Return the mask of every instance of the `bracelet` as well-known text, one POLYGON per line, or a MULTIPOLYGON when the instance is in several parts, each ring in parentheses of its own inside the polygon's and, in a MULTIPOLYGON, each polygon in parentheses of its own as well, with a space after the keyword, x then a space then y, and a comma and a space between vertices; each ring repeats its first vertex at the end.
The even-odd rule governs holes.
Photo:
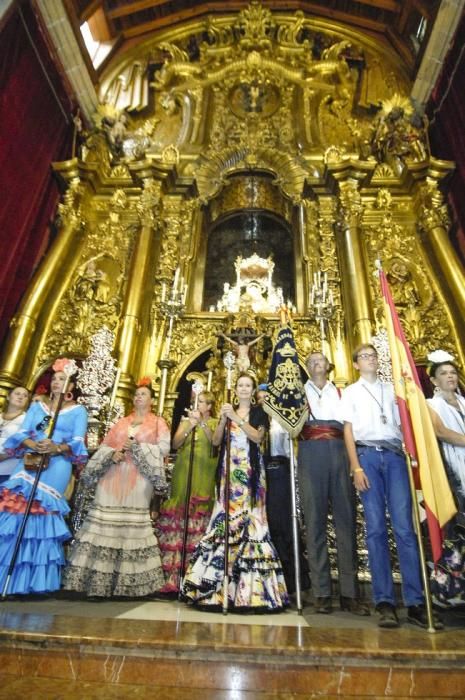
POLYGON ((204 428, 208 427, 206 422, 201 422, 200 425, 200 427, 204 428))
POLYGON ((187 438, 188 437, 190 433, 188 432, 184 432, 184 438, 187 438))
POLYGON ((356 473, 362 472, 365 471, 361 468, 357 468, 351 471, 352 475, 356 473))
POLYGON ((241 419, 238 424, 239 427, 242 427, 247 421, 248 420, 242 419, 241 419))

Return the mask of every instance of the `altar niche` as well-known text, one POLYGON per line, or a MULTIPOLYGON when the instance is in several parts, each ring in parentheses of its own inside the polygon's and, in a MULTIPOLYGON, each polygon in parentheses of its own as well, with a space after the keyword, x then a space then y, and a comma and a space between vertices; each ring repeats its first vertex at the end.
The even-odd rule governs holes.
POLYGON ((274 263, 273 280, 275 288, 281 290, 283 301, 295 300, 295 259, 292 233, 289 225, 284 219, 269 211, 261 209, 245 209, 227 215, 214 222, 208 233, 208 237, 204 286, 203 311, 219 310, 218 305, 227 289, 236 283, 235 272, 235 263, 238 258, 246 259, 255 254, 261 258, 272 259, 274 263))

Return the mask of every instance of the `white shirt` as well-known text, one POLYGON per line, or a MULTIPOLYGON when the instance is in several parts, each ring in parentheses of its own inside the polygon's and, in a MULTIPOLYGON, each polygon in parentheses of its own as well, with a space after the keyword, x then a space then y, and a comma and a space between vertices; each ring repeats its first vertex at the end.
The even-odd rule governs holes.
POLYGON ((321 390, 309 379, 304 386, 307 399, 311 413, 308 420, 317 419, 315 420, 337 421, 342 423, 343 419, 341 413, 341 398, 337 388, 331 382, 327 381, 321 390))
MULTIPOLYGON (((0 417, 0 454, 4 454, 3 445, 8 438, 19 431, 25 417, 25 413, 22 413, 11 420, 6 421, 0 417)), ((9 475, 13 472, 20 460, 16 457, 12 457, 0 462, 0 476, 9 475)))
POLYGON ((289 434, 280 424, 276 419, 272 417, 270 422, 269 435, 269 450, 270 456, 282 456, 290 458, 290 439, 289 434))
POLYGON ((383 382, 377 379, 373 384, 362 377, 357 382, 347 387, 342 394, 341 405, 341 412, 343 420, 352 424, 353 434, 355 441, 392 440, 402 440, 402 434, 400 428, 400 419, 392 384, 383 382), (383 414, 387 420, 386 424, 382 420, 383 414))

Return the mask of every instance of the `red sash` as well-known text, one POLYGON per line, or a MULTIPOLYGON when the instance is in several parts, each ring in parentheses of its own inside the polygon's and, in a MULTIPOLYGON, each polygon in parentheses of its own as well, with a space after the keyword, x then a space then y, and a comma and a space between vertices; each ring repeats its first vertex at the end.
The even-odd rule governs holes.
POLYGON ((343 439, 343 432, 342 428, 337 428, 337 427, 305 424, 301 432, 299 438, 301 440, 320 440, 343 439))

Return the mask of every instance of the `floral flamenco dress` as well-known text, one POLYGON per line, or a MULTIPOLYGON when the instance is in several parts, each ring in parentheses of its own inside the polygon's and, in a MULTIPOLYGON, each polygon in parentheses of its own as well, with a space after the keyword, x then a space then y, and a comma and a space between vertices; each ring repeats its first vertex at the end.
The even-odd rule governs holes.
POLYGON ((170 440, 169 428, 163 419, 149 412, 141 424, 134 426, 134 414, 121 419, 112 427, 99 448, 89 461, 80 478, 81 486, 95 491, 93 502, 68 554, 68 564, 63 575, 63 587, 67 590, 82 593, 90 597, 113 597, 136 598, 155 593, 164 583, 164 579, 158 543, 153 531, 150 515, 150 505, 153 492, 166 492, 164 457, 169 452, 170 440), (129 437, 134 439, 130 449, 124 450, 124 461, 113 463, 113 453, 122 449, 129 437))
MULTIPOLYGON (((70 509, 63 495, 71 477, 72 463, 84 463, 87 459, 87 452, 84 442, 87 425, 87 412, 83 406, 75 405, 60 410, 52 437, 53 443, 69 445, 69 452, 51 456, 48 467, 42 472, 24 533, 8 590, 8 594, 40 594, 58 590, 61 584, 61 570, 65 563, 63 543, 72 536, 64 520, 70 509)), ((11 476, 0 488, 0 588, 4 584, 27 502, 35 477, 35 472, 26 471, 22 458, 11 476)), ((25 439, 38 440, 48 438, 47 430, 52 418, 49 407, 41 402, 34 402, 29 409, 20 430, 5 442, 5 452, 21 457, 30 450, 20 446, 25 439)))
MULTIPOLYGON (((178 451, 171 484, 171 497, 162 504, 155 528, 162 556, 163 569, 165 576, 165 583, 160 593, 178 593, 179 586, 184 530, 184 518, 187 483, 191 452, 193 431, 189 435, 178 451)), ((186 567, 198 542, 207 529, 213 503, 217 457, 212 456, 212 446, 201 426, 195 429, 191 492, 189 506, 189 520, 187 538, 186 567)), ((209 418, 206 422, 212 433, 216 425, 216 419, 209 418)))
MULTIPOLYGON (((229 570, 228 607, 234 611, 255 612, 281 611, 289 602, 281 564, 270 538, 266 514, 265 473, 261 454, 257 445, 248 439, 244 432, 236 423, 231 422, 229 530, 229 570)), ((224 443, 219 460, 220 480, 219 490, 207 531, 200 541, 192 558, 184 579, 183 592, 186 599, 205 609, 217 609, 223 605, 225 508, 224 498, 226 451, 224 443)), ((267 418, 260 407, 253 407, 250 413, 249 423, 256 428, 266 424, 267 418)))
MULTIPOLYGON (((454 519, 448 524, 441 557, 432 570, 430 581, 430 588, 434 603, 441 607, 448 607, 465 606, 465 447, 454 445, 445 441, 440 441, 444 463, 451 487, 455 497, 458 508, 458 512, 454 519)), ((460 407, 459 411, 454 407, 448 404, 441 395, 435 395, 432 399, 428 399, 428 403, 439 416, 446 427, 460 434, 465 434, 465 399, 461 396, 457 396, 457 401, 460 407)))

